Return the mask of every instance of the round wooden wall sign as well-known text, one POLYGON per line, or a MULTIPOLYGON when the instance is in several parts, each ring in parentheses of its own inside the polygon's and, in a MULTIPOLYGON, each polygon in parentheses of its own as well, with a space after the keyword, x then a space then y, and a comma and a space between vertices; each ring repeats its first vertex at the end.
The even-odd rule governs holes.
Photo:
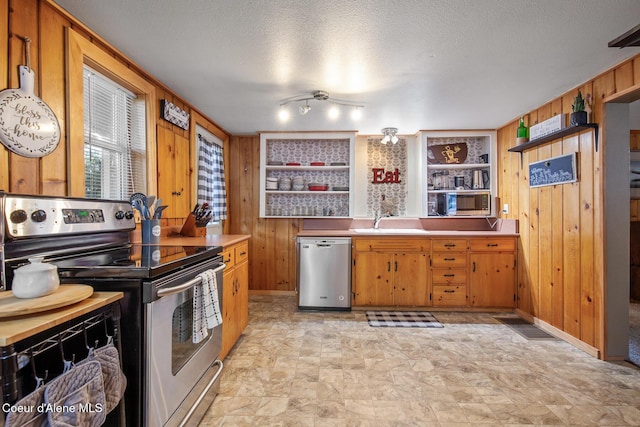
POLYGON ((56 116, 47 104, 34 94, 35 72, 26 66, 19 66, 20 80, 20 89, 7 89, 0 92, 0 142, 13 152, 21 156, 35 158, 44 156, 54 151, 60 140, 60 128, 56 116))

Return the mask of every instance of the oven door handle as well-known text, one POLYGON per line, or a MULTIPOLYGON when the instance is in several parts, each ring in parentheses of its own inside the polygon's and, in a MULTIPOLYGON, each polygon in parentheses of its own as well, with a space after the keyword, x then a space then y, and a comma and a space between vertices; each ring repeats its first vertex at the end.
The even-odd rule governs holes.
MULTIPOLYGON (((157 295, 159 298, 170 295, 178 293, 183 292, 201 283, 202 279, 200 277, 196 277, 182 284, 175 286, 167 288, 160 289, 157 291, 157 295)), ((212 273, 216 273, 226 268, 226 264, 221 263, 221 265, 214 269, 212 273)))
POLYGON ((218 366, 218 370, 212 379, 207 384, 202 392, 198 397, 187 414, 185 416, 182 421, 179 425, 179 427, 183 427, 187 425, 189 420, 201 402, 218 379, 223 370, 224 364, 220 359, 216 359, 211 366, 216 365, 218 366))

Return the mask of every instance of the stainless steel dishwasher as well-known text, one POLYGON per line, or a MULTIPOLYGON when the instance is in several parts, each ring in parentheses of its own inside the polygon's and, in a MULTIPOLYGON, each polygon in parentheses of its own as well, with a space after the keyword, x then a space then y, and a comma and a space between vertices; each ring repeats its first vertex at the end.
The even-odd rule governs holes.
POLYGON ((300 310, 313 309, 350 310, 351 288, 351 238, 298 237, 297 242, 297 281, 296 286, 298 297, 298 306, 300 310))

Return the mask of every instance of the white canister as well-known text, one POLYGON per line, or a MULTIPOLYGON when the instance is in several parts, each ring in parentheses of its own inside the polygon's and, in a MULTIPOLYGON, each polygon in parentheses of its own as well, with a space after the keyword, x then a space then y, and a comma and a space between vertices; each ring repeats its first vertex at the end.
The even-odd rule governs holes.
POLYGON ((47 295, 58 289, 59 285, 59 279, 56 265, 41 262, 43 258, 39 257, 37 258, 29 258, 30 263, 20 267, 15 271, 12 286, 12 292, 18 298, 28 299, 29 298, 35 298, 47 295))

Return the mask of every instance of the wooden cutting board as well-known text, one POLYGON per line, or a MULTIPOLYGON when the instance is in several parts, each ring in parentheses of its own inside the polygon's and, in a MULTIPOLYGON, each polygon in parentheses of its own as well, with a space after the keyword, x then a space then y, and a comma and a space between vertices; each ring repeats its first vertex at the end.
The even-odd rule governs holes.
POLYGON ((0 318, 17 316, 37 313, 73 304, 84 300, 93 294, 93 289, 90 285, 76 284, 60 285, 56 291, 48 295, 36 298, 26 299, 18 298, 14 296, 12 291, 6 291, 0 292, 0 318))

